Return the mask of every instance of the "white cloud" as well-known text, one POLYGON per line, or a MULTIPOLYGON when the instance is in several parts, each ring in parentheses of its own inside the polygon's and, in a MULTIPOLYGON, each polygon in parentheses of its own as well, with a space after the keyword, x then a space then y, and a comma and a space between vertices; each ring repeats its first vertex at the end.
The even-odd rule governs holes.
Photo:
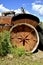
POLYGON ((26 10, 24 11, 28 14, 30 14, 30 12, 26 10))
POLYGON ((4 4, 0 4, 0 10, 1 12, 8 11, 10 10, 8 9, 7 8, 2 5, 4 4))
MULTIPOLYGON (((20 10, 22 9, 18 9, 13 11, 17 12, 15 13, 17 14, 24 13, 20 10)), ((29 15, 30 11, 29 13, 26 9, 25 12, 26 13, 28 13, 29 15)))
POLYGON ((19 9, 13 11, 17 12, 15 13, 18 14, 23 12, 19 9))
MULTIPOLYGON (((13 11, 17 14, 24 13, 20 10, 22 9, 12 10, 14 9, 11 10, 7 8, 4 6, 2 5, 4 4, 0 4, 0 17, 2 15, 1 12, 12 11, 13 11)), ((30 12, 29 13, 26 9, 25 12, 29 14, 30 12)))
POLYGON ((43 15, 43 5, 35 3, 32 3, 32 8, 35 12, 36 11, 41 15, 43 15))

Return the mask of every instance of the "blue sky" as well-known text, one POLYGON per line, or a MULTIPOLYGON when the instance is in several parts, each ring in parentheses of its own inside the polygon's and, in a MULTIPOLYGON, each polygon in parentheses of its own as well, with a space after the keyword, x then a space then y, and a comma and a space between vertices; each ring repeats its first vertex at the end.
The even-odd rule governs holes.
POLYGON ((25 10, 31 14, 35 15, 35 16, 39 17, 40 21, 43 21, 43 0, 0 0, 0 12, 8 11, 13 10, 17 11, 15 12, 20 12, 20 8, 23 7, 24 7, 25 10))

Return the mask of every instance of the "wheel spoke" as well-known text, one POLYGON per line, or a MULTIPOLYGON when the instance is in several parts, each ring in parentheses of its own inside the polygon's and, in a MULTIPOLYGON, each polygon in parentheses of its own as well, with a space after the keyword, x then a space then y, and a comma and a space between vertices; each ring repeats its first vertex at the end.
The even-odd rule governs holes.
POLYGON ((28 44, 28 42, 26 40, 25 42, 28 44))
POLYGON ((19 38, 17 39, 21 39, 23 38, 19 38))
POLYGON ((31 33, 35 31, 33 30, 32 30, 31 33))
POLYGON ((32 40, 37 42, 37 40, 35 39, 32 40))
POLYGON ((15 38, 10 38, 13 39, 15 38))
POLYGON ((31 39, 27 39, 25 40, 29 40, 31 39))
POLYGON ((20 36, 22 38, 23 38, 21 34, 20 36))
POLYGON ((23 40, 19 41, 22 42, 22 41, 23 40))
POLYGON ((25 38, 27 38, 29 36, 27 35, 25 38))

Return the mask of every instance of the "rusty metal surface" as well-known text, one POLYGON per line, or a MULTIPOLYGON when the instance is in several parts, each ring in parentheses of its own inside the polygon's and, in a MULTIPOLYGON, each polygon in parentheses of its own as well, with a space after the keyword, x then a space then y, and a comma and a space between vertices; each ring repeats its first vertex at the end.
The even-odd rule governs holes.
MULTIPOLYGON (((30 51, 34 48, 37 42, 37 38, 34 30, 31 28, 27 26, 24 25, 18 26, 12 30, 11 35, 11 39, 12 45, 15 45, 16 43, 17 47, 22 46, 26 47, 25 48, 25 50, 30 51), (32 32, 32 30, 33 30, 33 31, 32 32)), ((12 26, 20 23, 23 23, 32 25, 34 27, 38 26, 39 20, 38 18, 32 15, 26 14, 19 14, 21 15, 13 16, 4 16, 0 17, 0 32, 4 30, 8 30, 9 31, 12 26), (5 26, 5 24, 6 24, 6 25, 5 26)))
POLYGON ((18 26, 13 29, 11 33, 11 41, 13 46, 17 45, 15 46, 19 47, 20 46, 24 46, 25 50, 28 51, 32 51, 32 50, 35 46, 37 42, 37 38, 34 30, 31 28, 27 26, 21 25, 22 26, 18 26))
MULTIPOLYGON (((30 19, 29 17, 26 17, 20 14, 21 15, 21 18, 19 17, 19 15, 16 16, 0 16, 0 24, 8 24, 8 25, 14 25, 19 23, 27 23, 33 25, 35 27, 38 25, 38 22, 36 20, 30 19), (16 18, 15 18, 16 17, 16 18), (18 17, 18 18, 17 18, 18 17), (15 20, 16 19, 16 20, 15 20)), ((2 31, 2 29, 4 30, 5 29, 5 30, 10 30, 11 27, 10 26, 7 26, 7 27, 0 27, 0 31, 2 31)), ((27 16, 27 14, 26 15, 27 16)), ((25 15, 25 14, 24 15, 25 15)))
POLYGON ((35 21, 30 19, 19 19, 21 20, 12 21, 12 25, 13 23, 14 25, 20 23, 27 23, 33 25, 35 27, 39 24, 35 21))
POLYGON ((11 26, 11 18, 13 17, 8 16, 10 17, 6 16, 2 16, 1 18, 0 16, 0 32, 4 30, 8 30, 9 31, 11 27, 10 24, 11 26), (8 26, 7 27, 7 25, 8 25, 8 26))
POLYGON ((12 17, 10 16, 0 16, 0 24, 11 24, 11 21, 12 17))

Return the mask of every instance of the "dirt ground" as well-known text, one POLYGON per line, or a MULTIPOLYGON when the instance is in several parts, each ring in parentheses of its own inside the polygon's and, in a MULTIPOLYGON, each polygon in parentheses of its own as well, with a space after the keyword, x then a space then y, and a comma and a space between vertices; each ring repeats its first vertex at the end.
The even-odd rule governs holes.
POLYGON ((40 44, 38 47, 38 49, 34 52, 32 56, 33 56, 33 60, 36 60, 43 59, 43 45, 40 44))
POLYGON ((32 54, 27 56, 17 57, 15 57, 15 56, 11 58, 7 56, 3 57, 0 57, 0 65, 43 65, 43 46, 41 45, 39 45, 38 49, 32 54))

